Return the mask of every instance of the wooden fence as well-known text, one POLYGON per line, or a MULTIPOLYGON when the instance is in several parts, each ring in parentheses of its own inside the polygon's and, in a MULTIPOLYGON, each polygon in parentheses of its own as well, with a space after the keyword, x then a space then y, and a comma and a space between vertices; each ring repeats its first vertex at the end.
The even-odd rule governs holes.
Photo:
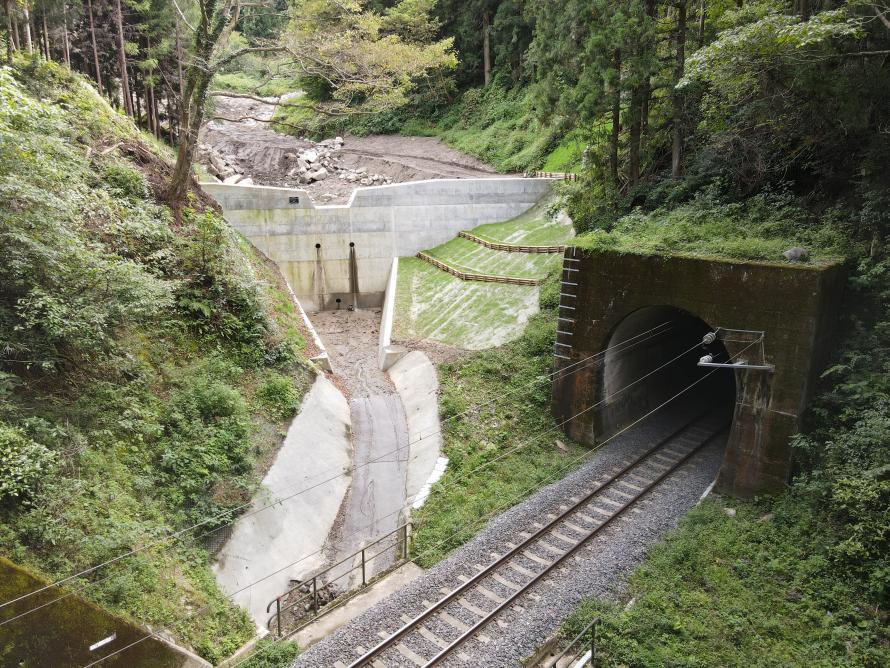
POLYGON ((559 179, 567 181, 575 181, 578 179, 578 175, 574 173, 554 172, 549 172, 535 171, 534 176, 538 178, 548 178, 559 179))
POLYGON ((464 272, 441 261, 423 252, 418 252, 417 257, 448 273, 457 277, 462 280, 498 283, 515 285, 536 286, 542 282, 537 279, 522 278, 506 276, 464 272))
POLYGON ((457 235, 480 245, 493 250, 512 252, 529 253, 564 253, 566 246, 562 245, 546 246, 527 246, 488 241, 469 232, 461 231, 457 235))

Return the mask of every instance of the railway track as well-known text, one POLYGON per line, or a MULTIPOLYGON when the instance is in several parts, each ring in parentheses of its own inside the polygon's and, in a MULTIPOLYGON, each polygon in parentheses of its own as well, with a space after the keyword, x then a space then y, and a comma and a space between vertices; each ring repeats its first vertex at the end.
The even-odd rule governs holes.
POLYGON ((723 432, 729 424, 724 419, 709 413, 698 416, 611 472, 606 479, 593 482, 589 491, 575 498, 556 515, 550 515, 516 536, 516 543, 506 543, 503 554, 492 554, 494 560, 486 566, 477 566, 478 572, 462 579, 463 583, 451 590, 443 590, 443 597, 433 603, 424 602, 426 608, 414 617, 402 614, 403 625, 391 634, 380 632, 381 642, 369 650, 363 647, 354 648, 360 657, 349 664, 337 660, 334 668, 392 668, 396 666, 436 666, 452 658, 462 665, 473 665, 472 650, 467 645, 476 642, 486 643, 491 640, 481 632, 492 622, 507 626, 501 618, 510 609, 521 610, 521 598, 528 595, 535 596, 530 590, 547 578, 595 536, 630 509, 723 432))

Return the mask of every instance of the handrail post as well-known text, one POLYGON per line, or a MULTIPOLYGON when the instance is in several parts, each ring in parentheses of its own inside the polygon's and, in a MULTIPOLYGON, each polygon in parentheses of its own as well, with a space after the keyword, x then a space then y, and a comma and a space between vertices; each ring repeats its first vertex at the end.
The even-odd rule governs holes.
POLYGON ((596 644, 598 623, 594 623, 592 631, 591 650, 591 668, 596 668, 596 644))
POLYGON ((362 582, 362 586, 366 586, 366 570, 365 547, 361 551, 361 564, 362 582))
POLYGON ((276 609, 277 627, 277 631, 278 637, 282 637, 281 616, 281 600, 279 596, 276 600, 276 609))
POLYGON ((317 583, 317 577, 313 577, 313 605, 315 613, 317 616, 319 608, 318 604, 317 583))

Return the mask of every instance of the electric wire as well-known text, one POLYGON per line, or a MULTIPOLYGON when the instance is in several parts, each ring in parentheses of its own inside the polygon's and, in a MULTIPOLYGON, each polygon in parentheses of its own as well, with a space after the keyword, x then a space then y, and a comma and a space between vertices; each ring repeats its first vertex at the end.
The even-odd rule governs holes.
MULTIPOLYGON (((540 480, 503 505, 457 530, 414 558, 418 558, 432 551, 463 531, 490 519, 532 491, 539 488, 546 481, 562 473, 600 449, 612 440, 636 425, 687 392, 718 371, 715 369, 701 377, 675 395, 589 450, 583 453, 558 470, 540 480)), ((639 382, 675 362, 702 344, 697 343, 643 376, 569 418, 558 426, 563 425, 609 400, 639 382)), ((91 663, 87 664, 82 668, 89 668, 136 645, 155 636, 152 633, 91 663)), ((557 428, 559 426, 549 428, 526 442, 526 445, 538 439, 557 428)), ((254 651, 229 667, 234 668, 259 653, 254 651)), ((271 577, 268 575, 227 596, 232 596, 251 587, 258 582, 271 577)), ((317 552, 305 556, 277 571, 286 569, 316 554, 317 552)), ((460 477, 466 477, 482 467, 478 467, 468 472, 463 473, 460 477)), ((283 638, 268 645, 258 651, 264 651, 268 647, 287 638, 283 638)), ((206 607, 194 613, 197 614, 203 611, 206 607)), ((748 346, 737 354, 741 354, 748 346)))
MULTIPOLYGON (((468 528, 474 528, 480 524, 489 520, 501 512, 513 506, 516 502, 520 501, 531 491, 539 488, 549 479, 566 471, 579 461, 587 458, 599 450, 612 440, 675 400, 718 371, 718 368, 707 373, 685 388, 661 404, 572 461, 562 468, 547 476, 528 489, 524 490, 507 502, 484 516, 459 529, 418 555, 413 556, 412 560, 417 559, 431 552, 462 531, 468 528)), ((288 634, 261 647, 255 649, 228 667, 234 668, 265 651, 270 647, 288 639, 293 634, 288 634)), ((747 346, 734 356, 729 356, 730 360, 740 355, 754 344, 755 342, 747 346)), ((334 606, 333 610, 349 601, 345 601, 341 604, 334 606)), ((88 668, 96 663, 83 667, 88 668)))
MULTIPOLYGON (((228 509, 210 518, 171 533, 152 542, 50 583, 29 592, 0 603, 1 609, 47 590, 61 585, 94 572, 104 567, 158 546, 169 540, 173 540, 224 516, 236 513, 252 505, 251 501, 232 509, 228 509)), ((343 471, 337 475, 290 495, 276 500, 275 502, 239 516, 235 519, 242 519, 261 512, 282 502, 344 476, 348 473, 343 471)), ((633 340, 663 327, 672 321, 665 321, 647 331, 618 343, 568 366, 576 366, 584 362, 601 356, 633 340)), ((381 458, 395 454, 423 440, 441 432, 441 425, 439 430, 423 435, 418 439, 352 468, 348 470, 349 475, 356 470, 376 462, 381 458)), ((496 397, 487 402, 445 419, 442 423, 455 419, 494 402, 504 397, 496 397)), ((557 373, 563 373, 563 368, 529 383, 526 388, 552 378, 557 373)), ((212 529, 215 531, 234 523, 234 519, 212 529)), ((660 332, 634 344, 634 346, 664 333, 660 332)), ((584 370, 587 366, 573 369, 568 375, 584 370)), ((317 476, 335 470, 331 468, 318 472, 317 476)), ((523 388, 518 388, 514 392, 519 392, 523 388)))
MULTIPOLYGON (((87 590, 98 585, 119 574, 117 573, 112 573, 100 579, 86 584, 82 587, 78 589, 73 589, 63 594, 56 598, 32 608, 0 622, 0 627, 13 622, 48 606, 54 603, 65 599, 75 594, 82 594, 87 590)), ((287 500, 305 492, 342 477, 343 473, 335 476, 290 496, 275 500, 275 502, 257 509, 253 512, 244 514, 238 517, 235 521, 239 521, 258 513, 278 505, 283 501, 287 500)), ((502 453, 497 457, 482 464, 477 468, 463 474, 463 476, 468 476, 512 454, 525 447, 547 433, 543 432, 536 437, 513 448, 502 453)), ((229 597, 234 596, 262 581, 310 557, 320 553, 323 550, 319 550, 301 558, 257 580, 234 592, 228 594, 229 597)), ((194 543, 226 526, 235 522, 222 525, 202 534, 188 538, 189 541, 194 543)), ((640 343, 658 336, 670 330, 668 329, 652 335, 630 346, 621 349, 616 354, 622 354, 629 350, 640 343)), ((637 335, 605 350, 595 355, 589 356, 586 360, 613 350, 619 347, 624 343, 640 336, 637 335)), ((402 446, 395 450, 381 455, 369 461, 368 464, 373 463, 381 458, 403 449, 408 446, 402 446)), ((459 481, 459 477, 451 481, 446 480, 442 485, 447 488, 459 481)), ((566 375, 571 375, 587 368, 596 362, 575 369, 566 375)), ((349 538, 370 527, 366 526, 358 529, 344 538, 349 538)), ((379 520, 386 519, 394 515, 401 513, 402 509, 399 510, 377 519, 379 520)), ((569 421, 550 427, 548 431, 555 431, 569 421)), ((645 334, 661 327, 663 324, 642 333, 645 334)), ((621 388, 608 398, 612 396, 628 388, 621 388)), ((463 413, 453 416, 449 419, 463 415, 469 411, 464 411, 463 413)), ((441 433, 441 427, 438 432, 434 432, 426 435, 428 437, 436 433, 441 433)), ((172 549, 172 545, 168 545, 165 550, 172 549)), ((490 401, 480 405, 483 406, 490 404, 490 401)), ((597 406, 592 406, 585 410, 589 410, 597 406)), ((409 446, 417 441, 406 444, 409 446)), ((653 373, 659 369, 656 369, 649 374, 653 373)), ((353 471, 360 467, 354 467, 353 471)), ((688 350, 682 354, 688 353, 688 350)), ((415 496, 412 501, 417 498, 415 496)))

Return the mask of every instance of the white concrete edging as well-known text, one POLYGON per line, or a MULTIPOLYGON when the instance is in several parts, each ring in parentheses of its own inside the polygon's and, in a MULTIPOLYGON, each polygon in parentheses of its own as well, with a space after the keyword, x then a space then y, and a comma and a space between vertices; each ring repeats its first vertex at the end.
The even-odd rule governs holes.
POLYGON ((333 370, 330 358, 322 341, 308 316, 286 278, 285 283, 292 299, 297 308, 305 326, 310 333, 316 346, 320 350, 319 354, 309 360, 315 362, 324 370, 333 373, 333 370))
POLYGON ((387 283, 381 317, 378 350, 378 360, 380 369, 385 371, 396 362, 407 354, 408 350, 402 346, 392 346, 391 339, 394 317, 394 312, 397 288, 397 281, 399 257, 393 257, 390 272, 387 283))

